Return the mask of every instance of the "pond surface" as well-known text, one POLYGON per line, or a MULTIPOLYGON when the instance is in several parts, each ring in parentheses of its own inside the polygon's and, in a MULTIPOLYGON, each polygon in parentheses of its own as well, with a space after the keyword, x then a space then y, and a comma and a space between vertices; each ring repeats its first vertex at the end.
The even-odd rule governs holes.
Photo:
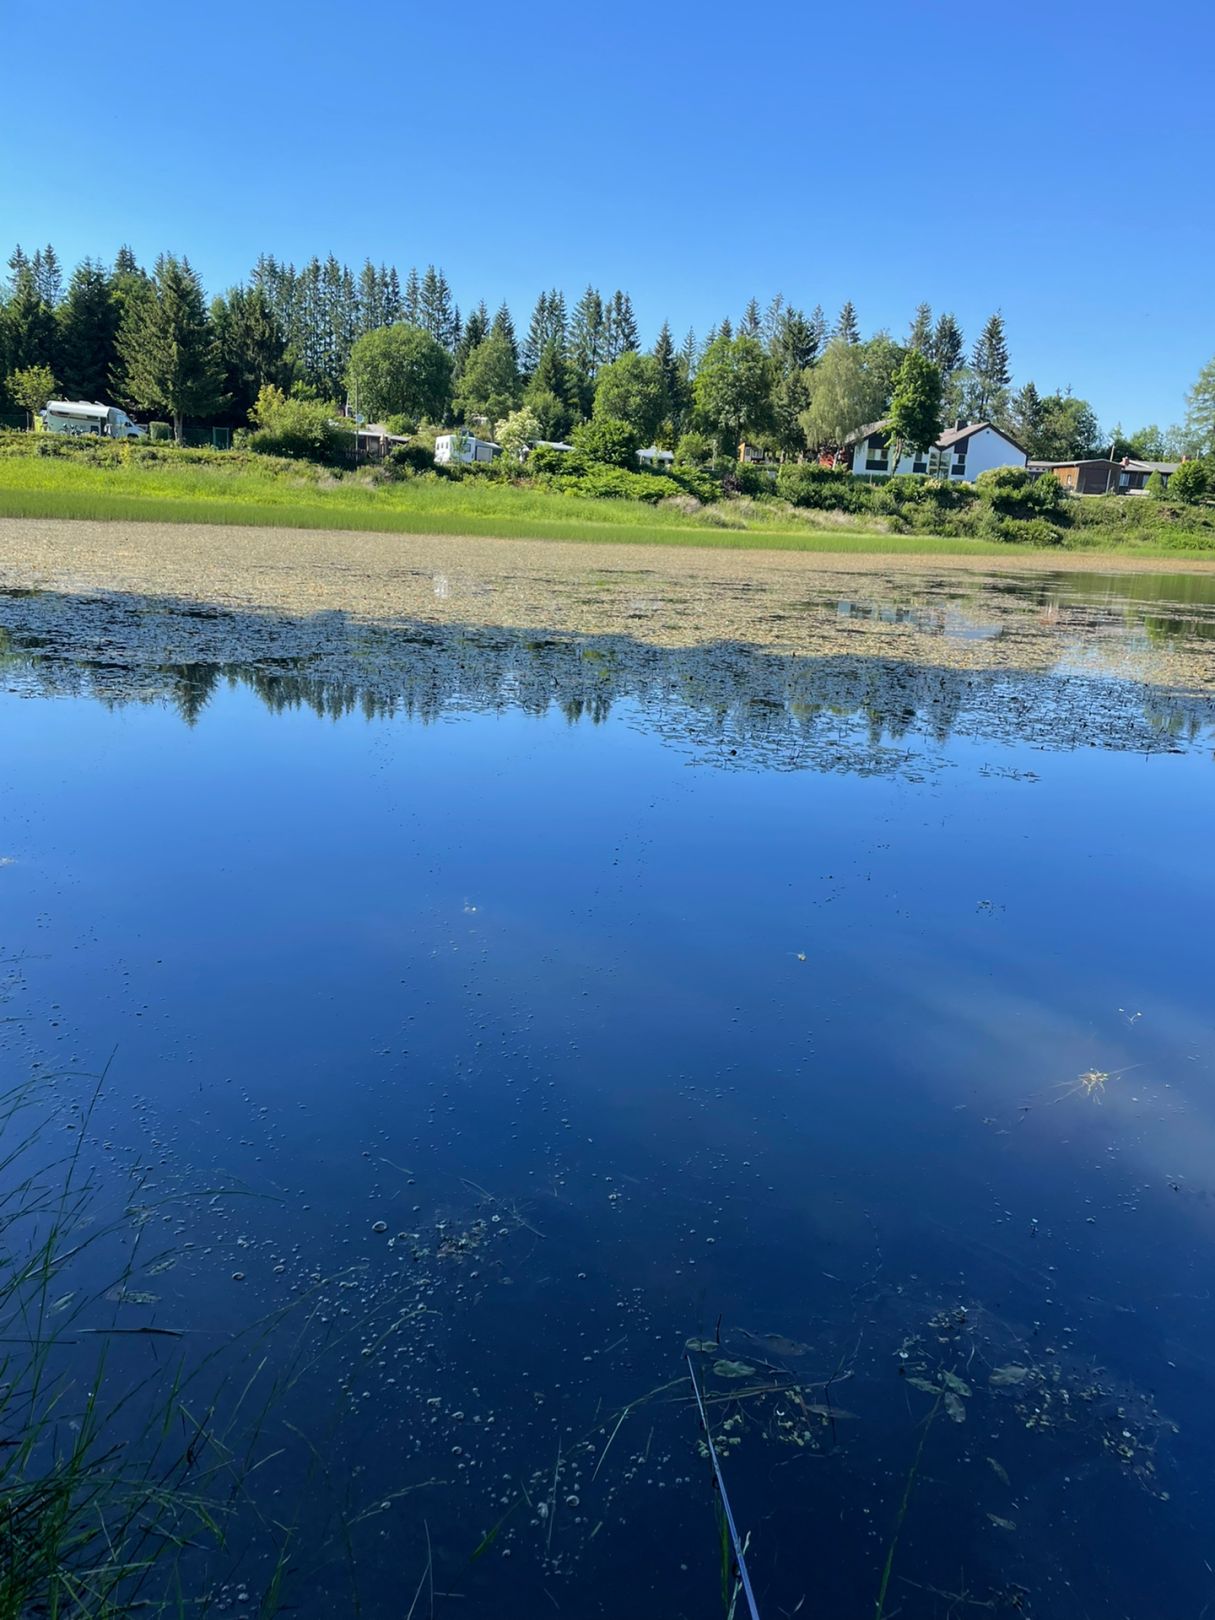
MULTIPOLYGON (((1172 575, 1157 589, 1074 576, 1002 579, 999 614, 970 592, 929 630, 963 647, 1031 628, 1034 659, 912 661, 880 643, 799 655, 719 641, 702 648, 466 625, 360 626, 338 656, 300 624, 245 625, 228 657, 203 608, 144 608, 173 632, 134 638, 140 604, 8 598, 0 791, 6 1063, 14 1084, 33 1067, 66 1099, 109 1061, 95 1123, 97 1160, 154 1205, 174 1262, 108 1307, 115 1322, 172 1328, 207 1349, 292 1301, 327 1338, 275 1403, 259 1510, 299 1525, 293 1613, 365 1615, 702 1617, 723 1611, 713 1487, 687 1380, 689 1340, 762 1615, 860 1616, 885 1615, 1196 1616, 1215 1599, 1210 1557, 1214 1412, 1215 965, 1215 779, 1210 592, 1172 575), (1133 660, 1163 639, 1190 677, 1167 685, 1133 660), (1091 657, 1090 635, 1122 637, 1126 668, 1091 657), (162 1218, 155 1190, 196 1197, 162 1218), (1039 656, 1043 615, 1066 630, 1039 656)), ((801 598, 810 614, 894 623, 924 607, 879 579, 801 598)), ((291 1362, 303 1331, 288 1311, 265 1340, 268 1359, 291 1362)), ((157 1347, 131 1335, 121 1353, 142 1371, 157 1347)), ((242 1567, 251 1594, 263 1573, 255 1546, 242 1567)), ((225 1613, 256 1613, 232 1586, 225 1613)))

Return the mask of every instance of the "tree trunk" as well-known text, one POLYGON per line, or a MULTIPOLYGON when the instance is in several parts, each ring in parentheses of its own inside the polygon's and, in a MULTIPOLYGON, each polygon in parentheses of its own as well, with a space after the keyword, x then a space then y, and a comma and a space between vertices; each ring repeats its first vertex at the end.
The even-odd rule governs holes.
POLYGON ((173 416, 174 436, 176 444, 180 447, 183 443, 184 421, 183 413, 175 412, 173 416))

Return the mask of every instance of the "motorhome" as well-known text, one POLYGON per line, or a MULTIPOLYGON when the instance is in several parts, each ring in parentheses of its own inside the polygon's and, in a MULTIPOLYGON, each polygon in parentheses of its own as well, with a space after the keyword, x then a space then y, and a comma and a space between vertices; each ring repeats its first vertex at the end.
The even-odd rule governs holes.
POLYGON ((434 448, 434 461, 439 464, 458 462, 467 464, 492 462, 501 452, 502 447, 491 441, 482 440, 470 434, 453 433, 436 436, 434 448))
POLYGON ((147 428, 133 422, 126 412, 119 408, 95 402, 75 401, 52 401, 39 413, 44 431, 77 435, 93 434, 118 439, 133 439, 146 437, 147 428))

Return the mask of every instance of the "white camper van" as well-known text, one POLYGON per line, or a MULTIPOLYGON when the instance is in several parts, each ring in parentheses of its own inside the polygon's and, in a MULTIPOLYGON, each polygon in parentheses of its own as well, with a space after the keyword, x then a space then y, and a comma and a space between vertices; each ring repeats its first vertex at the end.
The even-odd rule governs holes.
POLYGON ((482 440, 472 435, 454 433, 437 436, 435 440, 434 455, 435 462, 441 464, 456 462, 467 464, 492 462, 501 452, 501 447, 491 441, 482 440))
POLYGON ((72 401, 51 401, 40 413, 44 431, 76 435, 93 434, 118 439, 133 439, 145 437, 148 429, 133 422, 125 412, 119 408, 94 402, 72 401))

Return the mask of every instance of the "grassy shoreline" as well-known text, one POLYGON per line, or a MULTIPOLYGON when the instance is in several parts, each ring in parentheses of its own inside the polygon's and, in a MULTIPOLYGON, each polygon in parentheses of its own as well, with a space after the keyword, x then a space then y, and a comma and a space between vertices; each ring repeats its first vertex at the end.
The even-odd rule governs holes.
POLYGON ((371 472, 337 477, 311 465, 203 452, 168 452, 163 460, 122 456, 125 446, 105 445, 99 462, 73 446, 71 455, 0 455, 0 518, 189 525, 561 542, 696 549, 913 557, 1019 558, 1037 562, 1069 555, 1156 561, 1175 559, 1215 562, 1215 548, 1188 541, 1184 532, 1165 543, 1137 536, 1133 528, 1115 540, 1106 529, 1079 524, 1064 531, 1060 545, 1015 545, 1004 539, 895 530, 879 518, 810 511, 743 498, 690 510, 675 503, 585 498, 488 479, 384 481, 371 472))

